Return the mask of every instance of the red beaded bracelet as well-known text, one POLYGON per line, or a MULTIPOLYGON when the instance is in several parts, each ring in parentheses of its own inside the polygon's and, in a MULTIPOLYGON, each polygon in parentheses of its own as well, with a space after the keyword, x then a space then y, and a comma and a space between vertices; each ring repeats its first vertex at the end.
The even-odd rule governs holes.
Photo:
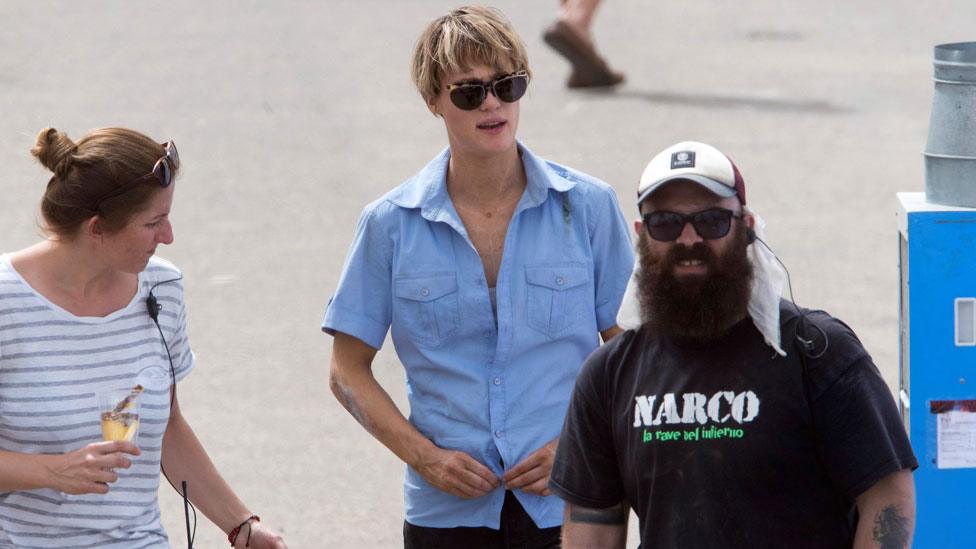
MULTIPOLYGON (((252 515, 229 532, 228 536, 228 540, 233 548, 234 544, 235 545, 237 537, 239 536, 241 530, 245 525, 249 525, 252 520, 256 522, 260 522, 260 517, 256 515, 252 515)), ((249 526, 248 539, 248 546, 249 544, 250 532, 250 528, 249 526)))

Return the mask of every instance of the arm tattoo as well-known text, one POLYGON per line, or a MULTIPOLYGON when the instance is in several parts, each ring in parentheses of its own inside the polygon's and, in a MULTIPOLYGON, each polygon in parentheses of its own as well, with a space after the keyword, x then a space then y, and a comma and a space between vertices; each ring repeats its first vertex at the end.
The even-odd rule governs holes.
POLYGON ((628 509, 623 502, 614 506, 603 509, 597 509, 581 507, 570 504, 570 520, 574 522, 581 523, 609 525, 625 525, 627 521, 627 515, 628 509))
POLYGON ((897 505, 888 505, 876 514, 873 532, 873 539, 879 543, 880 549, 904 549, 907 545, 909 538, 909 522, 907 518, 900 513, 897 505))
POLYGON ((340 402, 354 418, 357 422, 361 424, 368 432, 372 433, 372 425, 367 416, 356 401, 355 396, 350 389, 341 384, 338 384, 340 398, 340 402))

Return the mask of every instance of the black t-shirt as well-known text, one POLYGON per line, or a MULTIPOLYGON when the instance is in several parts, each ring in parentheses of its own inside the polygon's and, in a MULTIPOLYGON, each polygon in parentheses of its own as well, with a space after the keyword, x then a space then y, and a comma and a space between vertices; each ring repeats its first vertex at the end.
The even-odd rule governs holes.
POLYGON ((799 348, 793 341, 798 318, 792 305, 780 305, 784 358, 767 346, 749 318, 740 323, 721 339, 699 348, 657 338, 642 330, 625 332, 589 356, 578 377, 552 471, 550 488, 565 500, 584 507, 605 508, 626 500, 639 516, 642 548, 836 548, 852 546, 856 519, 855 498, 890 473, 918 466, 890 393, 874 363, 849 327, 823 312, 807 312, 800 333, 816 343, 803 362, 799 357, 799 348))

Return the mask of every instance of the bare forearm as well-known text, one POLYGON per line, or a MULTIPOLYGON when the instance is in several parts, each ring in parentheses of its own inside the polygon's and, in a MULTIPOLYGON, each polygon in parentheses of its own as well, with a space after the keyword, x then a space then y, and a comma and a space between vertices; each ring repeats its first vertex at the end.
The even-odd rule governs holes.
POLYGON ((618 505, 604 509, 594 509, 577 506, 570 503, 566 504, 562 529, 562 549, 623 549, 626 543, 628 510, 626 504, 622 502, 618 505))
POLYGON ((471 456, 461 451, 438 448, 406 419, 386 392, 374 378, 371 368, 376 350, 357 338, 337 331, 333 344, 330 378, 330 386, 337 399, 366 430, 418 473, 435 488, 459 497, 468 499, 482 496, 498 487, 500 482, 495 473, 471 456))
POLYGON ((51 456, 36 454, 28 454, 0 451, 0 492, 6 492, 24 490, 28 490, 51 487, 50 474, 47 464, 51 456))
POLYGON ((422 434, 405 418, 389 395, 379 384, 368 369, 337 367, 334 362, 330 383, 332 392, 347 411, 374 437, 407 464, 416 467, 423 450, 433 446, 432 442, 422 434))
POLYGON ((855 538, 854 549, 905 549, 911 546, 915 520, 914 487, 910 471, 900 471, 883 479, 857 499, 859 519, 855 538))
POLYGON ((617 325, 614 325, 609 328, 605 330, 600 332, 601 337, 604 343, 608 342, 612 338, 625 331, 617 325))
POLYGON ((187 493, 190 500, 196 507, 224 532, 228 532, 252 514, 237 497, 218 471, 190 426, 179 412, 171 417, 163 440, 162 465, 169 479, 178 489, 182 491, 181 481, 187 481, 187 493))

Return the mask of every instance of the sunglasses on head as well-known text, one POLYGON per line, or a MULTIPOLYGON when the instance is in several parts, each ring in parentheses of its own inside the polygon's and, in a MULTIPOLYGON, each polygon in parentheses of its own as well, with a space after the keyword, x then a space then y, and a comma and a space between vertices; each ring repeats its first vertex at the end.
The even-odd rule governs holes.
POLYGON ((140 183, 144 181, 155 179, 160 188, 166 188, 171 184, 175 173, 180 167, 179 155, 174 142, 170 141, 162 145, 164 148, 164 155, 155 163, 151 172, 124 184, 97 199, 93 204, 91 208, 93 211, 97 211, 98 207, 106 200, 119 196, 134 188, 140 183))
POLYGON ((489 91, 500 100, 508 103, 512 103, 520 99, 527 89, 529 79, 527 71, 523 70, 497 78, 487 82, 468 82, 447 85, 446 89, 453 104, 461 110, 473 110, 479 107, 485 100, 489 91))
POLYGON ((732 218, 742 219, 741 213, 737 214, 728 209, 716 207, 689 214, 685 214, 669 211, 657 211, 644 214, 642 219, 645 227, 652 238, 657 241, 668 242, 676 240, 681 234, 686 224, 690 222, 698 235, 704 239, 717 239, 726 236, 730 230, 732 218))

